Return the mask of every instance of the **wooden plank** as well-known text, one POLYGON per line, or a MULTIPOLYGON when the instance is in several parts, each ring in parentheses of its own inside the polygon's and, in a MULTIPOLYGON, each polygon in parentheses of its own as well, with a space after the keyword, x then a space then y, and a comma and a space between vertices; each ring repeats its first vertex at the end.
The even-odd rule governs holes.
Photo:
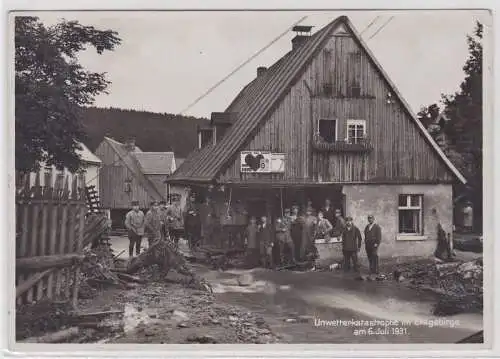
POLYGON ((43 271, 44 272, 37 273, 31 276, 27 280, 16 286, 16 298, 20 297, 21 296, 29 290, 41 280, 46 276, 53 272, 55 268, 50 268, 43 271))
MULTIPOLYGON (((56 199, 54 195, 54 202, 51 209, 50 232, 49 243, 49 247, 48 254, 53 255, 57 254, 57 250, 56 246, 57 242, 58 224, 59 204, 56 199)), ((49 276, 47 282, 47 294, 48 298, 52 298, 54 290, 54 276, 53 271, 49 276)))
POLYGON ((64 254, 47 255, 19 258, 16 259, 16 270, 21 271, 38 271, 47 269, 52 268, 61 268, 70 266, 83 260, 84 259, 84 255, 80 253, 68 253, 64 254))
MULTIPOLYGON (((31 230, 31 242, 29 247, 28 256, 34 256, 37 254, 39 227, 40 205, 35 204, 31 206, 32 214, 32 221, 30 226, 31 230)), ((27 293, 27 302, 32 303, 35 293, 32 287, 27 293)), ((40 181, 40 177, 39 173, 37 173, 35 182, 35 186, 39 187, 40 181)))
MULTIPOLYGON (((63 254, 65 249, 65 245, 67 233, 68 223, 68 214, 70 214, 70 204, 66 203, 62 203, 62 211, 61 220, 59 224, 60 230, 57 246, 57 254, 63 254)), ((55 292, 56 296, 61 296, 61 291, 65 273, 63 270, 59 270, 56 275, 56 288, 55 292)), ((68 198, 68 193, 69 181, 67 177, 66 177, 63 190, 61 193, 61 200, 68 198)))
MULTIPOLYGON (((86 207, 83 204, 80 208, 80 216, 79 220, 80 224, 79 232, 77 235, 77 247, 76 249, 79 254, 82 251, 84 231, 86 207)), ((78 266, 75 272, 75 278, 73 288, 73 307, 77 309, 78 299, 79 280, 80 274, 80 267, 78 266)))
MULTIPOLYGON (((22 212, 22 218, 20 218, 20 225, 22 232, 20 239, 21 243, 20 244, 20 248, 19 257, 25 257, 28 253, 27 251, 29 235, 29 205, 25 203, 17 205, 21 206, 22 212)), ((20 284, 25 281, 29 277, 26 275, 20 275, 18 283, 20 284)), ((24 300, 20 296, 19 301, 20 305, 24 300)))
MULTIPOLYGON (((41 217, 41 227, 40 234, 38 239, 39 243, 37 254, 40 256, 46 255, 46 246, 48 226, 48 216, 50 208, 46 205, 43 205, 41 209, 42 212, 41 217)), ((44 281, 43 279, 37 283, 37 291, 36 295, 37 301, 41 299, 43 295, 44 287, 44 281)), ((51 176, 46 176, 46 180, 50 180, 51 176)), ((45 191, 48 189, 46 187, 45 191)))

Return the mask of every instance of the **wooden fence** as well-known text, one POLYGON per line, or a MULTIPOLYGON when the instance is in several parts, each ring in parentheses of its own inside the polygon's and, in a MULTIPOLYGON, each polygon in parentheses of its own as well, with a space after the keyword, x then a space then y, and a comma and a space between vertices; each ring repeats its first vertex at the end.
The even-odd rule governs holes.
POLYGON ((78 295, 80 269, 78 264, 83 257, 87 207, 84 190, 79 188, 76 177, 70 182, 68 178, 57 178, 54 185, 40 186, 40 174, 37 174, 34 185, 30 184, 29 176, 17 175, 16 180, 16 296, 18 304, 29 303, 45 298, 56 300, 71 300, 76 308, 78 295))

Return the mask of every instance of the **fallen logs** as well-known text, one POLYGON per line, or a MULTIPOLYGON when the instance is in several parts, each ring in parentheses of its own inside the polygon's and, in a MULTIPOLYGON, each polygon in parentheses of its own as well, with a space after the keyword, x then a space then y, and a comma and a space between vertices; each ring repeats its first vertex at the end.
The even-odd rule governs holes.
POLYGON ((49 333, 45 335, 37 337, 33 337, 29 338, 19 341, 19 343, 60 343, 79 335, 80 331, 79 327, 71 327, 66 329, 58 331, 53 333, 49 333))
POLYGON ((71 254, 62 254, 43 256, 28 257, 16 258, 16 271, 24 272, 37 271, 44 271, 42 270, 61 268, 69 267, 82 262, 86 256, 82 254, 73 253, 71 254))

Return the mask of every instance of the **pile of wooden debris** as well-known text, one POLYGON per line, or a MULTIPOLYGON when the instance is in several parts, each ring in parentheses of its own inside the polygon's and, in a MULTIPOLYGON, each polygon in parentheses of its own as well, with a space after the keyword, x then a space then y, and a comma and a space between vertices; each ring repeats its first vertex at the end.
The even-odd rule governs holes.
POLYGON ((483 260, 480 258, 475 260, 466 262, 458 261, 443 263, 426 264, 422 263, 404 265, 400 265, 397 270, 401 276, 407 279, 411 285, 420 289, 429 290, 438 294, 440 298, 434 310, 434 315, 451 315, 463 312, 481 312, 483 307, 483 260))

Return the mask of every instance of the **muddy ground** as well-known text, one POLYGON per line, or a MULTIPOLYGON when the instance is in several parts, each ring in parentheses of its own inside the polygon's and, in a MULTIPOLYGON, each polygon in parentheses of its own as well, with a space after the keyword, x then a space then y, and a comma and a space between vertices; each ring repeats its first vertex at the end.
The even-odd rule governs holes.
MULTIPOLYGON (((438 273, 429 270, 436 265, 431 258, 421 260, 409 259, 404 263, 385 261, 381 269, 385 276, 384 281, 360 281, 337 270, 317 269, 317 272, 272 271, 259 269, 251 271, 240 270, 223 272, 212 270, 201 264, 194 264, 197 271, 213 285, 214 294, 189 288, 177 283, 181 277, 172 272, 165 281, 159 276, 155 267, 143 270, 137 275, 147 280, 147 284, 139 284, 133 289, 106 288, 98 291, 94 297, 80 300, 78 313, 117 312, 96 318, 94 323, 83 323, 81 318, 74 319, 68 314, 71 308, 55 303, 18 308, 16 319, 16 335, 18 340, 40 335, 66 327, 79 327, 78 333, 61 341, 73 343, 274 343, 417 342, 454 342, 480 329, 482 318, 482 301, 475 306, 439 314, 462 322, 458 328, 441 328, 409 327, 410 334, 403 336, 352 337, 353 328, 323 328, 313 325, 314 318, 368 319, 375 318, 415 318, 436 319, 435 304, 450 296, 438 291, 442 286, 438 273), (402 280, 392 279, 394 268, 402 273, 402 280), (250 276, 247 284, 238 281, 242 274, 250 276), (430 295, 422 294, 432 289, 430 295), (426 271, 429 275, 416 274, 426 271)), ((464 285, 453 285, 463 294, 464 285)), ((447 274, 443 278, 461 279, 447 274)), ((482 275, 481 271, 481 296, 482 300, 482 275)), ((460 258, 462 262, 471 258, 460 258)), ((470 281, 478 278, 466 278, 470 281)))

